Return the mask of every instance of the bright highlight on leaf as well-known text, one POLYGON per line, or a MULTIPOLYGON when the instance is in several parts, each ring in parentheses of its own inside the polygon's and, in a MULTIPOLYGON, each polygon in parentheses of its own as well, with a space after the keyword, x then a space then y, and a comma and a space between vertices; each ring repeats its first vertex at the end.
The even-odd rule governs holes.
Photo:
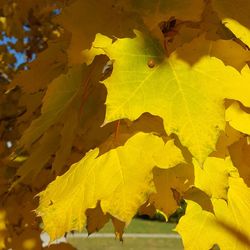
POLYGON ((59 177, 47 187, 47 189, 40 194, 40 204, 37 212, 43 219, 45 231, 49 233, 51 240, 53 240, 72 230, 82 231, 83 227, 86 222, 86 209, 96 207, 98 200, 104 213, 108 213, 120 220, 129 223, 132 218, 136 213, 138 208, 146 201, 151 193, 155 190, 152 171, 155 166, 163 168, 170 168, 184 161, 179 149, 170 141, 165 144, 161 138, 151 134, 138 133, 127 141, 125 145, 112 150, 98 157, 99 150, 97 149, 88 152, 84 158, 79 162, 74 164, 67 173, 59 177))

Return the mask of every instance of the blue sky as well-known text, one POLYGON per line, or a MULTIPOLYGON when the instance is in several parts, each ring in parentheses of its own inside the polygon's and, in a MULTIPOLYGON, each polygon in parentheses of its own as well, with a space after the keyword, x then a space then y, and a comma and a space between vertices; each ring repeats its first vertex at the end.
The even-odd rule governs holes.
POLYGON ((1 41, 0 39, 0 45, 7 45, 7 48, 9 53, 14 55, 16 59, 14 66, 16 68, 22 64, 26 62, 26 57, 25 53, 19 52, 18 52, 10 46, 16 44, 17 40, 15 37, 9 37, 4 34, 6 33, 3 33, 2 35, 3 37, 1 41))

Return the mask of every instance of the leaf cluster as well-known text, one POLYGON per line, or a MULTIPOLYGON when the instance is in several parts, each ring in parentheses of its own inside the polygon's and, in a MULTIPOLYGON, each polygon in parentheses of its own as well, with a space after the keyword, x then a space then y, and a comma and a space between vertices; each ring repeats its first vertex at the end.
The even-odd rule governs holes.
MULTIPOLYGON (((0 200, 0 249, 42 249, 39 235, 43 229, 49 234, 52 241, 71 231, 83 231, 85 226, 89 234, 101 229, 108 221, 112 219, 116 236, 120 239, 127 225, 137 213, 153 216, 159 210, 167 220, 185 201, 186 210, 175 229, 180 234, 185 249, 211 249, 216 245, 223 249, 249 249, 250 211, 250 72, 249 68, 250 56, 250 3, 246 0, 157 0, 153 1, 137 0, 100 0, 96 1, 68 0, 24 1, 18 0, 0 1, 0 13, 1 43, 0 86, 0 200), (17 64, 17 52, 26 58, 21 64, 17 64)), ((73 249, 68 244, 49 247, 61 249, 73 249)))

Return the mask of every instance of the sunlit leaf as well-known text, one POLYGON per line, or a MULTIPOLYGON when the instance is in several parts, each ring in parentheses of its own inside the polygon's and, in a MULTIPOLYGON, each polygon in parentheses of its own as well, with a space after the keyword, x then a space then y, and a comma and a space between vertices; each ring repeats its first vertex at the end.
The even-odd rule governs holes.
POLYGON ((45 191, 40 194, 40 205, 36 212, 42 217, 44 224, 44 228, 49 234, 52 240, 71 230, 76 230, 81 231, 86 221, 86 217, 85 213, 87 209, 96 207, 98 200, 104 213, 108 213, 120 220, 129 223, 139 207, 148 199, 149 194, 154 191, 153 177, 152 170, 155 166, 166 168, 172 167, 183 160, 182 156, 178 148, 177 149, 171 141, 165 144, 160 138, 151 134, 138 133, 127 141, 125 145, 112 150, 98 157, 99 150, 97 149, 88 152, 84 158, 79 162, 73 165, 70 170, 50 184, 45 191))
MULTIPOLYGON (((143 112, 149 112, 154 115, 157 115, 163 118, 165 130, 169 134, 173 133, 177 134, 182 144, 187 147, 199 162, 202 163, 208 154, 214 150, 220 131, 224 130, 225 124, 223 99, 227 97, 240 99, 246 101, 249 96, 240 91, 236 92, 236 85, 242 84, 246 88, 250 88, 247 82, 247 76, 243 77, 234 69, 230 67, 226 67, 219 59, 209 56, 209 48, 200 42, 205 40, 201 37, 194 40, 189 44, 182 47, 168 57, 166 57, 163 47, 154 38, 146 36, 141 33, 136 31, 136 38, 132 39, 118 39, 113 44, 111 38, 108 45, 107 38, 99 34, 96 40, 93 44, 93 49, 85 53, 91 57, 94 54, 104 53, 114 61, 112 74, 104 83, 107 88, 108 93, 106 102, 107 108, 105 122, 106 123, 122 118, 137 119, 143 112), (191 66, 185 61, 183 57, 189 58, 196 54, 203 56, 191 66), (149 60, 153 60, 153 66, 149 65, 149 60), (182 59, 177 58, 180 54, 182 59)), ((247 75, 249 70, 245 69, 247 75)))

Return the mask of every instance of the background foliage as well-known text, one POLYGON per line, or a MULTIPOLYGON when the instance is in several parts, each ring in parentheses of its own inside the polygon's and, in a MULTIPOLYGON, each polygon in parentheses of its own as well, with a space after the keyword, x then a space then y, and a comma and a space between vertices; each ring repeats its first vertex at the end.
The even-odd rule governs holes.
MULTIPOLYGON (((43 228, 53 240, 73 230, 82 231, 85 226, 89 233, 96 232, 112 219, 116 236, 121 239, 125 227, 137 212, 152 216, 158 211, 162 211, 166 219, 185 203, 186 209, 176 228, 182 239, 185 249, 210 249, 216 245, 223 249, 249 249, 250 211, 250 148, 249 144, 250 126, 250 73, 249 69, 250 53, 250 3, 246 0, 158 0, 150 1, 104 0, 94 1, 72 0, 0 0, 0 59, 0 153, 1 157, 0 180, 0 249, 42 249, 40 234, 43 228)), ((70 245, 52 246, 59 249, 72 249, 70 245)))

